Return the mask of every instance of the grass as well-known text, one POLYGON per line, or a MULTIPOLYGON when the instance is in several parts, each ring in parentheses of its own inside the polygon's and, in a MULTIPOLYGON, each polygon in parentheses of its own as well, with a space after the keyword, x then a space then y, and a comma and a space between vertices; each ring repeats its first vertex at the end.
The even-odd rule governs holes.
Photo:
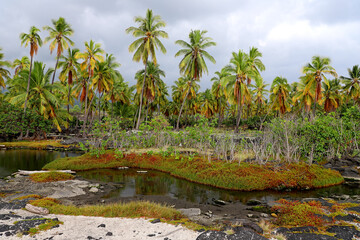
POLYGON ((30 179, 35 182, 50 182, 61 181, 70 180, 74 179, 74 176, 72 174, 61 172, 53 171, 49 171, 51 172, 38 173, 34 173, 29 175, 30 179))
POLYGON ((27 195, 15 198, 14 200, 22 200, 30 198, 41 199, 42 197, 40 195, 36 194, 29 194, 31 195, 27 195))
POLYGON ((67 145, 62 145, 60 142, 60 140, 42 140, 38 141, 34 140, 35 141, 31 141, 25 140, 27 141, 23 141, 5 142, 0 142, 0 145, 5 145, 5 147, 10 148, 8 147, 15 148, 22 148, 39 149, 43 149, 49 147, 47 146, 56 147, 67 148, 71 146, 67 145))
MULTIPOLYGON (((42 224, 41 224, 34 228, 30 228, 28 231, 28 233, 31 237, 32 236, 40 232, 41 231, 45 231, 50 229, 60 224, 63 224, 63 222, 57 220, 42 218, 41 218, 38 220, 46 219, 46 222, 42 224)), ((22 221, 26 221, 28 220, 24 220, 22 221)), ((35 219, 30 219, 33 220, 35 219)))
POLYGON ((77 206, 69 205, 67 206, 60 204, 58 200, 49 198, 44 198, 42 199, 29 201, 32 205, 42 207, 49 209, 50 213, 55 214, 73 215, 78 216, 78 215, 89 216, 114 217, 119 217, 136 218, 140 217, 151 218, 156 218, 168 220, 179 220, 183 217, 180 212, 175 209, 160 204, 143 201, 138 201, 126 203, 117 203, 105 205, 93 205, 77 206))
POLYGON ((252 164, 243 162, 239 164, 234 162, 230 163, 212 159, 211 162, 198 156, 192 157, 183 156, 177 157, 143 153, 142 154, 126 153, 121 157, 117 156, 111 151, 107 151, 98 158, 87 154, 81 156, 58 159, 47 164, 42 168, 52 170, 69 169, 78 171, 105 168, 115 168, 123 166, 157 170, 168 173, 174 176, 195 182, 221 188, 235 190, 243 190, 247 191, 256 190, 275 189, 279 190, 286 189, 304 189, 325 187, 342 183, 344 180, 340 173, 336 171, 324 168, 318 165, 308 165, 304 163, 300 163, 284 164, 280 166, 268 164, 264 165, 252 164))

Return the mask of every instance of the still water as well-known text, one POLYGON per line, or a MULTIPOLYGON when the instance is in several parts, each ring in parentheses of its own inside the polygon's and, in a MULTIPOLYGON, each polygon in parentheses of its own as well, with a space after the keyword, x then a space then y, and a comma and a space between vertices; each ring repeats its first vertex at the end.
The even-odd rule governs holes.
POLYGON ((63 152, 55 151, 37 150, 17 149, 15 150, 0 150, 0 177, 5 177, 19 170, 41 170, 44 165, 58 158, 76 156, 80 153, 63 152))
POLYGON ((219 199, 230 202, 240 202, 245 203, 251 199, 257 199, 266 202, 272 202, 282 198, 290 198, 294 199, 318 197, 328 197, 332 195, 340 195, 344 194, 351 195, 360 195, 360 189, 358 184, 350 185, 342 185, 319 189, 306 191, 293 191, 289 192, 281 191, 257 191, 247 192, 226 190, 195 183, 174 177, 169 174, 156 171, 148 171, 145 173, 138 173, 139 169, 131 169, 117 170, 101 169, 89 171, 79 172, 77 174, 87 179, 91 179, 106 182, 118 183, 119 187, 114 191, 109 194, 106 198, 113 198, 132 197, 144 195, 160 195, 178 199, 182 199, 196 203, 205 204, 211 203, 212 199, 219 199))
MULTIPOLYGON (((220 189, 191 182, 174 177, 169 174, 156 171, 148 171, 144 173, 139 173, 140 169, 125 169, 121 170, 107 169, 100 169, 96 170, 78 172, 76 173, 86 179, 90 179, 99 181, 116 183, 117 188, 104 198, 119 199, 126 197, 140 197, 144 195, 159 195, 177 199, 181 199, 196 203, 204 204, 211 203, 212 199, 219 199, 230 202, 240 202, 245 203, 251 199, 257 199, 262 201, 271 202, 281 198, 296 198, 294 199, 317 197, 328 197, 332 195, 360 195, 360 188, 359 184, 346 184, 325 188, 307 191, 293 191, 289 192, 267 191, 261 191, 245 192, 220 189)), ((58 158, 76 156, 80 153, 38 150, 0 150, 0 177, 5 177, 19 170, 40 170, 46 164, 58 158)))

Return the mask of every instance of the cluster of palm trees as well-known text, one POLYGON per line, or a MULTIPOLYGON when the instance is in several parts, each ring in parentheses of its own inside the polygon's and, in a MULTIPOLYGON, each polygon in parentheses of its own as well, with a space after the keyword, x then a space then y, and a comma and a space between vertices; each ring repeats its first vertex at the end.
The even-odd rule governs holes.
POLYGON ((328 58, 314 56, 311 61, 303 67, 303 75, 299 81, 290 85, 286 78, 279 76, 274 79, 269 90, 260 73, 266 69, 261 59, 262 54, 257 48, 251 47, 248 52, 241 50, 232 53, 229 63, 214 74, 212 88, 199 93, 199 82, 203 74, 208 73, 207 60, 215 64, 215 59, 205 50, 217 44, 207 35, 207 31, 195 30, 190 31, 188 41, 179 40, 174 43, 181 47, 174 57, 181 57, 179 65, 180 76, 171 88, 173 100, 170 100, 168 89, 162 78, 165 77, 165 71, 161 69, 156 57, 156 51, 167 52, 160 38, 167 38, 168 34, 162 28, 166 25, 160 16, 153 14, 152 10, 147 10, 145 17, 135 17, 136 26, 128 27, 125 32, 131 34, 137 39, 129 46, 129 52, 134 52, 133 60, 144 64, 144 68, 135 73, 136 85, 130 86, 126 83, 117 69, 120 65, 112 54, 105 53, 100 44, 93 41, 85 42, 85 49, 82 53, 78 48, 69 48, 74 45, 70 38, 73 33, 71 26, 62 18, 52 21, 53 27, 45 26, 44 30, 48 31, 49 36, 45 38, 44 43, 50 42, 50 54, 56 49, 56 61, 55 68, 46 68, 45 64, 35 61, 34 58, 43 43, 39 35, 40 30, 33 26, 29 32, 20 34, 21 44, 30 47, 30 58, 25 56, 10 63, 5 60, 0 48, 0 87, 8 89, 0 98, 23 107, 25 116, 27 108, 32 108, 47 119, 51 119, 56 127, 61 131, 61 126, 67 127, 71 119, 70 108, 78 98, 84 117, 83 131, 86 132, 87 124, 91 123, 96 116, 101 120, 101 110, 108 110, 105 114, 113 116, 113 104, 118 103, 134 109, 134 127, 138 129, 142 119, 146 120, 156 111, 171 118, 177 117, 176 128, 180 128, 180 119, 192 115, 201 114, 208 118, 218 117, 219 126, 225 118, 235 117, 235 132, 239 131, 241 119, 272 114, 282 115, 290 111, 307 114, 314 118, 316 109, 324 106, 323 111, 328 112, 334 111, 344 102, 359 103, 360 91, 359 85, 360 69, 357 64, 349 70, 349 77, 338 77, 328 58), (61 70, 58 76, 60 81, 55 81, 57 69, 61 70), (12 76, 9 70, 10 66, 15 70, 12 76), (334 79, 327 79, 331 75, 334 79), (313 113, 309 113, 313 106, 313 113))

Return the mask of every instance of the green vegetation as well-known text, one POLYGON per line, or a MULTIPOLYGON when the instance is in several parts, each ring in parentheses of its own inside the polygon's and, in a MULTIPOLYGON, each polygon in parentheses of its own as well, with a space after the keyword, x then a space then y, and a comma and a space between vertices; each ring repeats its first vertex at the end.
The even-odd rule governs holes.
POLYGON ((35 141, 37 140, 33 141, 26 141, 6 142, 0 142, 0 145, 5 145, 5 147, 12 148, 21 148, 38 149, 42 149, 46 148, 50 146, 51 147, 67 148, 70 146, 66 145, 62 145, 59 140, 43 140, 35 141))
POLYGON ((43 198, 39 195, 35 194, 29 194, 31 195, 27 195, 13 199, 16 200, 20 200, 32 198, 39 199, 43 198))
POLYGON ((49 171, 51 172, 38 173, 34 173, 29 176, 32 181, 37 182, 50 182, 61 181, 70 180, 74 179, 74 176, 72 174, 61 172, 53 171, 49 171))
POLYGON ((343 182, 343 177, 337 172, 329 169, 325 169, 318 165, 308 165, 303 163, 297 164, 293 163, 280 166, 272 164, 262 165, 257 164, 226 162, 213 159, 211 162, 199 156, 186 156, 180 155, 176 156, 169 152, 165 152, 161 155, 155 155, 127 153, 122 156, 117 156, 113 151, 108 151, 98 157, 87 154, 77 157, 58 159, 44 166, 44 169, 48 169, 52 170, 59 169, 85 170, 103 168, 115 168, 124 166, 158 170, 169 173, 177 177, 204 184, 227 189, 242 190, 248 191, 253 190, 276 189, 298 189, 317 188, 339 184, 343 182))
POLYGON ((27 219, 15 222, 14 224, 19 223, 17 222, 27 221, 42 220, 46 220, 45 223, 38 225, 37 227, 31 228, 25 233, 29 234, 31 236, 32 236, 40 232, 41 231, 45 231, 55 227, 56 226, 60 224, 62 224, 64 223, 58 220, 45 218, 36 218, 34 219, 27 219))
POLYGON ((91 216, 114 217, 123 217, 134 218, 138 217, 155 218, 160 218, 166 220, 178 220, 182 218, 180 212, 172 208, 167 207, 160 204, 143 201, 132 202, 128 203, 118 203, 103 205, 90 205, 80 206, 67 205, 67 206, 60 204, 58 200, 49 198, 44 198, 42 199, 29 201, 32 205, 42 207, 49 209, 50 213, 55 214, 76 215, 91 216))

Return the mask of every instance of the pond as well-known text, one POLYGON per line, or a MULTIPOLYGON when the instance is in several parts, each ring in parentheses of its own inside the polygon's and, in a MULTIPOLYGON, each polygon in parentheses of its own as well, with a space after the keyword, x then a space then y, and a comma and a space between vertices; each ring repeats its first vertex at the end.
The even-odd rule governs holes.
POLYGON ((79 153, 71 152, 50 151, 42 150, 15 149, 17 150, 0 150, 0 177, 6 177, 19 170, 41 170, 44 165, 58 158, 76 156, 80 155, 79 153))
POLYGON ((268 203, 273 202, 281 198, 291 198, 296 199, 301 198, 324 197, 328 197, 332 195, 360 195, 360 189, 358 184, 350 185, 345 184, 326 188, 306 191, 293 191, 289 192, 281 191, 257 191, 247 192, 226 190, 195 183, 174 177, 169 174, 156 171, 144 171, 140 169, 126 169, 118 170, 101 169, 76 173, 86 179, 90 179, 100 181, 118 183, 119 187, 104 198, 119 199, 125 197, 133 197, 145 195, 158 195, 165 196, 176 199, 180 199, 200 204, 208 204, 212 202, 212 199, 220 199, 229 202, 238 202, 245 203, 251 199, 257 199, 268 203))
MULTIPOLYGON (((156 171, 144 171, 140 169, 124 169, 120 170, 108 169, 100 169, 89 171, 77 172, 77 175, 81 176, 85 179, 116 183, 117 188, 103 198, 115 200, 128 197, 130 198, 139 197, 146 195, 159 196, 163 196, 175 199, 179 199, 200 204, 206 204, 211 203, 212 199, 219 199, 230 202, 238 202, 245 203, 251 199, 257 199, 266 202, 272 202, 281 198, 299 198, 322 197, 328 197, 332 195, 360 195, 360 189, 358 184, 347 184, 314 190, 304 191, 279 192, 277 191, 261 191, 245 192, 220 189, 195 183, 174 177, 169 174, 156 171)), ((30 150, 18 149, 16 150, 0 150, 0 177, 6 177, 20 169, 23 170, 40 170, 45 164, 58 158, 76 156, 81 153, 38 150, 30 150)))

